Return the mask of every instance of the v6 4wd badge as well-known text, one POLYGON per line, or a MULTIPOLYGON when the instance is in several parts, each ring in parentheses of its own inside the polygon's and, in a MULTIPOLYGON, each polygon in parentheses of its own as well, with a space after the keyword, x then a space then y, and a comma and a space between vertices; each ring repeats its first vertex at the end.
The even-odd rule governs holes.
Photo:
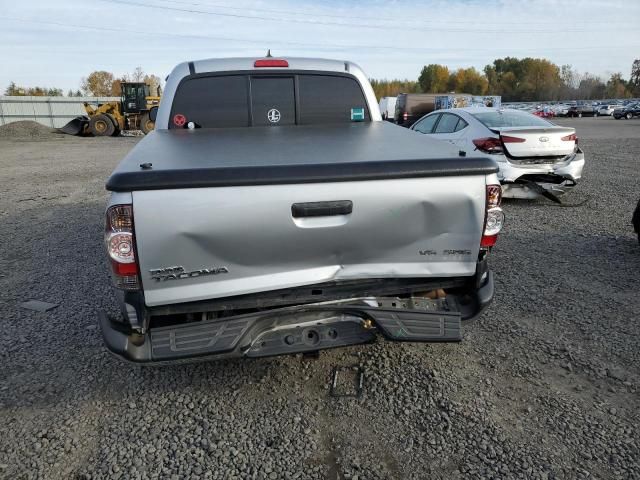
POLYGON ((168 267, 156 269, 149 269, 152 279, 158 281, 177 280, 202 276, 207 275, 214 275, 226 273, 229 273, 227 267, 215 267, 199 269, 190 271, 186 271, 183 266, 176 266, 172 267, 168 267))

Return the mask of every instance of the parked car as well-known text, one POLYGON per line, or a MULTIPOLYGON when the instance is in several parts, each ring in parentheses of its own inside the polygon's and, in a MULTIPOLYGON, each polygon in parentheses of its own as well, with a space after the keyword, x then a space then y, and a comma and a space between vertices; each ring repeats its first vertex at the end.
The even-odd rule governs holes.
POLYGON ((579 104, 570 106, 567 112, 567 117, 573 117, 580 118, 584 116, 595 116, 595 109, 593 105, 589 104, 579 104))
POLYGON ((207 59, 178 65, 169 76, 155 122, 155 130, 139 142, 112 173, 106 185, 111 194, 106 211, 105 243, 121 310, 121 316, 98 315, 106 346, 116 355, 135 362, 165 362, 204 358, 257 357, 305 352, 370 342, 380 335, 391 341, 433 342, 460 341, 462 321, 477 317, 493 298, 494 280, 486 260, 505 219, 500 206, 501 191, 495 162, 486 156, 460 154, 459 149, 382 120, 373 90, 361 68, 350 62, 300 58, 268 58, 207 59))
POLYGON ((509 198, 535 198, 541 195, 556 201, 558 196, 572 189, 581 178, 585 161, 583 152, 578 146, 578 139, 574 128, 557 126, 547 120, 519 110, 473 107, 458 109, 439 110, 427 115, 414 124, 411 129, 437 139, 447 141, 471 155, 481 154, 496 161, 500 169, 498 176, 503 187, 503 196, 509 198))
POLYGON ((568 116, 568 114, 570 107, 569 105, 561 104, 557 105, 553 105, 552 109, 556 117, 557 116, 564 117, 568 116))
POLYGON ((612 116, 614 111, 622 108, 622 106, 621 105, 613 104, 607 104, 603 105, 600 105, 595 112, 595 116, 612 116))
POLYGON ((395 117, 396 122, 399 126, 410 127, 416 121, 426 114, 435 110, 435 99, 440 94, 410 94, 402 93, 397 96, 396 104, 395 117))
POLYGON ((394 121, 395 117, 395 113, 396 99, 398 97, 382 97, 379 103, 380 112, 383 120, 394 121))
POLYGON ((623 108, 616 110, 615 109, 612 116, 616 119, 620 119, 622 118, 627 119, 631 119, 636 116, 640 116, 640 103, 636 103, 632 104, 628 104, 623 108))

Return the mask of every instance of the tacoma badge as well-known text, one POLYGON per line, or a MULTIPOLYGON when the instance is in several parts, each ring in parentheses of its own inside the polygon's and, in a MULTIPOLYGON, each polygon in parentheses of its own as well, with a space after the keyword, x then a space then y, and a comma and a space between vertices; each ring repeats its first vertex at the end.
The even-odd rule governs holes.
POLYGON ((173 266, 175 267, 170 267, 155 269, 150 269, 151 277, 157 281, 176 280, 207 275, 215 275, 225 273, 229 273, 227 267, 214 267, 194 270, 192 271, 185 271, 184 267, 180 266, 173 266))

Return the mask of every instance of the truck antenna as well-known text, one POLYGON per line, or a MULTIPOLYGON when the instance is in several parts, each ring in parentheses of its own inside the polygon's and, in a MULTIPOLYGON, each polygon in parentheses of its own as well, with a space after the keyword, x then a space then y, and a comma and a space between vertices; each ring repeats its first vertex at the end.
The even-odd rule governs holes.
POLYGON ((272 58, 272 56, 269 48, 266 56, 266 58, 272 58))

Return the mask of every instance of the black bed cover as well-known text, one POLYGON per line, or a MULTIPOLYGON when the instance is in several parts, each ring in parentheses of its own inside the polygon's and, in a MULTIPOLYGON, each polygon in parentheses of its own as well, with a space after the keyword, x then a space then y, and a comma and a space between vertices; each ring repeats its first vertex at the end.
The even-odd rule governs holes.
POLYGON ((497 172, 497 166, 491 159, 462 156, 457 149, 448 144, 388 122, 324 125, 182 130, 159 130, 151 132, 125 157, 107 181, 106 188, 111 191, 125 191, 223 186, 346 181, 429 176, 483 175, 497 172))

